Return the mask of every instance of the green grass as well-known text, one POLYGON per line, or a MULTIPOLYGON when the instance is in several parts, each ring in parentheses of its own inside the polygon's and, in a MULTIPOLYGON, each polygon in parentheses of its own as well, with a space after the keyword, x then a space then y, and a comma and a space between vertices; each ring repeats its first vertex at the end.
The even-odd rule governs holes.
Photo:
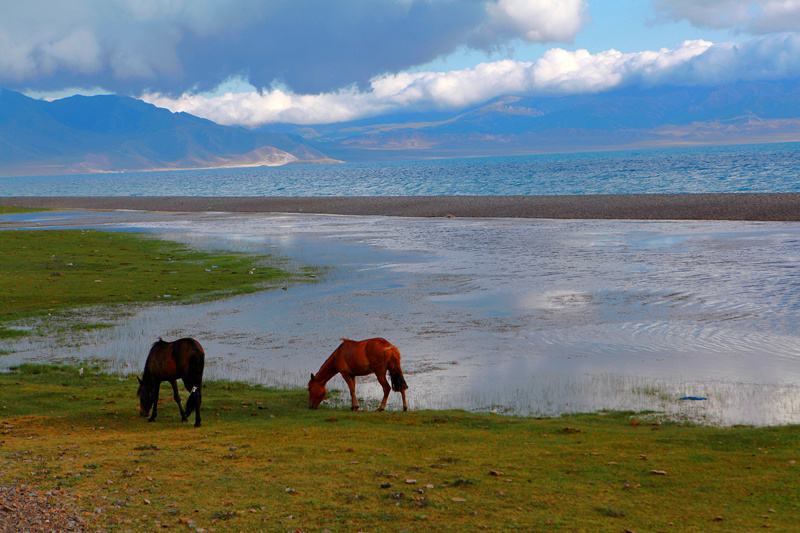
POLYGON ((84 230, 58 231, 0 231, 0 323, 27 318, 60 313, 80 307, 149 302, 185 302, 253 292, 302 280, 312 280, 317 273, 314 269, 301 269, 300 273, 290 274, 280 268, 286 264, 274 257, 231 253, 213 253, 196 250, 178 243, 151 238, 145 235, 84 230))
POLYGON ((188 530, 189 523, 208 531, 454 531, 490 529, 496 531, 651 531, 694 532, 763 530, 792 531, 800 514, 800 432, 798 427, 720 429, 696 426, 635 424, 633 413, 592 414, 536 420, 455 411, 359 412, 324 407, 310 412, 305 390, 279 390, 222 381, 205 384, 202 428, 182 422, 165 384, 157 421, 150 424, 136 414, 136 378, 99 374, 97 369, 27 365, 0 376, 0 478, 4 484, 26 484, 47 491, 62 491, 93 527, 116 531, 188 530))
POLYGON ((28 335, 28 332, 24 330, 10 328, 0 327, 0 340, 5 339, 14 339, 23 337, 28 335))
POLYGON ((39 212, 46 211, 42 209, 8 206, 0 205, 0 215, 5 214, 24 213, 39 212))

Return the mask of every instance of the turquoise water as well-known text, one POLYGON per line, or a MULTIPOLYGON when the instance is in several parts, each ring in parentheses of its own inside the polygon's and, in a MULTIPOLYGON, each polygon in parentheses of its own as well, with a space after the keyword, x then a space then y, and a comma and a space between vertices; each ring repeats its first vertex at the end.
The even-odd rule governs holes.
POLYGON ((59 176, 0 178, 0 196, 304 196, 545 195, 645 193, 800 192, 800 143, 769 144, 520 156, 319 165, 139 172, 59 176))

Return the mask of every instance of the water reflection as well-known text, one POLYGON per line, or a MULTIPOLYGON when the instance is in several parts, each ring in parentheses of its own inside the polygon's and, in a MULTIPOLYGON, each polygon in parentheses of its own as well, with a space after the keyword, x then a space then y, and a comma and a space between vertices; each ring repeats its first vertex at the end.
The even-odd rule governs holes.
MULTIPOLYGON (((14 343, 15 353, 1 358, 6 367, 21 360, 108 360, 114 370, 139 372, 150 343, 157 337, 195 336, 208 352, 208 376, 281 386, 302 386, 343 337, 358 339, 381 335, 400 347, 409 384, 410 408, 459 408, 539 415, 606 409, 656 410, 715 423, 775 424, 800 422, 800 339, 795 330, 800 318, 800 223, 586 221, 483 219, 422 219, 301 215, 165 214, 124 212, 32 215, 0 220, 5 227, 82 225, 129 231, 142 230, 201 247, 282 254, 300 263, 335 267, 323 282, 199 305, 146 307, 115 329, 87 332, 77 345, 44 341, 14 343), (684 396, 708 397, 698 402, 679 400, 684 396)), ((375 380, 364 380, 358 391, 369 402, 382 396, 375 380)), ((398 408, 400 399, 391 395, 389 408, 398 408)), ((336 377, 331 386, 345 389, 344 381, 336 377)))

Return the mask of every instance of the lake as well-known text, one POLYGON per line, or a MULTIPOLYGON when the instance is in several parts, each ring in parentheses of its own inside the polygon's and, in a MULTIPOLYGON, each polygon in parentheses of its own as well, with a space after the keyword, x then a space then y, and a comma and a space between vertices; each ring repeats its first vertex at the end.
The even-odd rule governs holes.
MULTIPOLYGON (((304 386, 341 338, 385 337, 401 349, 412 409, 453 408, 537 416, 607 409, 651 410, 712 424, 800 424, 800 223, 747 222, 448 219, 228 213, 178 214, 123 212, 60 212, 0 216, 0 227, 93 227, 115 231, 144 231, 204 248, 276 253, 301 263, 333 268, 322 282, 193 306, 165 305, 144 308, 116 328, 85 333, 72 346, 39 341, 2 341, 0 348, 16 352, 0 357, 2 368, 24 361, 105 361, 111 370, 140 373, 148 347, 158 337, 195 336, 208 351, 207 376, 280 386, 304 386)), ((379 163, 15 178, 0 178, 0 196, 256 196, 483 195, 744 192, 800 192, 800 143, 379 163)), ((369 378, 357 390, 367 403, 376 404, 381 388, 369 378)), ((400 400, 393 393, 388 408, 397 410, 400 400)), ((331 386, 346 389, 340 377, 331 386)))
POLYGON ((0 178, 0 196, 410 196, 441 195, 528 195, 737 192, 800 192, 800 182, 796 169, 800 167, 800 142, 716 147, 671 148, 667 149, 434 160, 221 169, 211 169, 11 178, 0 178))

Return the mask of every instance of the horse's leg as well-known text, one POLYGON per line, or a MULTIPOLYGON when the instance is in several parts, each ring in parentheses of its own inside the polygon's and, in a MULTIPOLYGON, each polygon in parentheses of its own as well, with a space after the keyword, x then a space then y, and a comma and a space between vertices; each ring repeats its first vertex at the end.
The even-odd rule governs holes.
POLYGON ((175 379, 169 381, 172 386, 173 390, 173 395, 174 399, 178 406, 180 413, 182 422, 187 421, 187 417, 184 412, 181 402, 181 399, 178 391, 177 382, 175 379))
POLYGON ((406 398, 406 389, 404 389, 399 392, 401 392, 403 405, 403 410, 404 412, 408 411, 408 406, 406 398))
POLYGON ((391 387, 388 382, 386 378, 386 371, 385 368, 383 372, 376 372, 377 379, 383 389, 384 394, 383 399, 377 411, 381 411, 385 410, 387 402, 389 396, 391 391, 391 387))
POLYGON ((148 422, 154 422, 156 418, 157 414, 157 410, 159 397, 160 386, 161 382, 157 382, 154 388, 154 399, 152 407, 152 412, 148 422))
POLYGON ((350 390, 351 398, 351 410, 355 411, 359 409, 359 404, 356 396, 355 387, 355 376, 348 374, 342 373, 342 376, 346 382, 350 390))

